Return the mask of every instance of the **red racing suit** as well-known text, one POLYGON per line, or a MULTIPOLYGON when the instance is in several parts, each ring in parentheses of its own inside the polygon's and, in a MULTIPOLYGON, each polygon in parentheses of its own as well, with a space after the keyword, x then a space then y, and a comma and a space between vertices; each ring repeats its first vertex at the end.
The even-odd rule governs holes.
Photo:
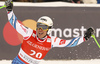
POLYGON ((23 42, 21 46, 20 50, 18 54, 19 59, 25 63, 26 64, 38 64, 39 61, 43 59, 51 48, 56 47, 73 47, 78 45, 85 41, 84 37, 78 37, 68 40, 64 40, 57 37, 53 37, 48 35, 43 39, 45 40, 40 40, 37 36, 36 31, 26 27, 19 23, 14 13, 13 12, 12 10, 11 12, 7 12, 8 14, 8 19, 10 23, 15 29, 15 30, 23 36, 23 42))

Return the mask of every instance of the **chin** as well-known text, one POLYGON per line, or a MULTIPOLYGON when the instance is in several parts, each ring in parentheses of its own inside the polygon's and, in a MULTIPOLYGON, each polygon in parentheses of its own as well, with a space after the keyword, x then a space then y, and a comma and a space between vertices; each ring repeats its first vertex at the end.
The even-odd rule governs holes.
POLYGON ((43 35, 38 35, 38 38, 43 38, 43 35))
POLYGON ((42 38, 44 37, 38 36, 38 38, 42 38))

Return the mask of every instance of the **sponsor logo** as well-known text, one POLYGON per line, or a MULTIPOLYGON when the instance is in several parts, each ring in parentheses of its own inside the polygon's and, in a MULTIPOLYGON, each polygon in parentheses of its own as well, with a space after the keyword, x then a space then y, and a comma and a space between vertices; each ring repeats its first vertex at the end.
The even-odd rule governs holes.
MULTIPOLYGON (((51 32, 50 36, 61 37, 67 37, 65 38, 75 37, 84 36, 85 33, 87 29, 83 26, 80 27, 82 28, 73 28, 75 29, 70 28, 66 28, 63 30, 60 28, 55 29, 54 27, 51 31, 51 32)), ((100 33, 100 28, 96 28, 98 29, 95 29, 95 33, 96 37, 99 37, 100 33)))
POLYGON ((66 40, 61 40, 59 44, 60 45, 61 45, 65 44, 66 40))
POLYGON ((45 51, 49 51, 51 48, 41 46, 34 43, 30 41, 27 41, 28 44, 33 47, 37 49, 44 50, 45 51))
POLYGON ((41 18, 41 20, 46 22, 48 21, 44 18, 41 18))
MULTIPOLYGON (((64 38, 69 38, 81 36, 84 36, 84 34, 86 30, 85 26, 80 26, 80 28, 72 28, 74 29, 70 28, 64 28, 63 30, 60 28, 55 28, 51 29, 51 33, 50 36, 52 36, 64 38)), ((19 34, 18 34, 14 28, 13 28, 9 22, 5 25, 3 32, 3 34, 5 41, 9 44, 13 46, 16 46, 22 43, 23 41, 23 37, 19 34), (10 32, 9 30, 10 28, 10 32), (12 31, 11 32, 11 30, 12 30, 12 31), (9 38, 9 36, 10 36, 10 37, 9 38), (15 42, 17 43, 14 43, 15 42)), ((30 20, 27 20, 23 21, 23 24, 26 24, 24 25, 30 28, 35 30, 36 29, 35 25, 36 27, 36 21, 30 20), (34 27, 34 28, 33 29, 33 27, 34 27)), ((95 28, 95 34, 96 38, 100 37, 100 28, 95 28)), ((25 26, 24 28, 21 24, 21 26, 25 33, 26 32, 27 34, 27 29, 26 31, 27 27, 25 30, 25 26)), ((35 37, 34 33, 32 36, 35 37)), ((18 20, 20 23, 22 22, 18 20)), ((48 41, 49 43, 49 40, 48 41)))

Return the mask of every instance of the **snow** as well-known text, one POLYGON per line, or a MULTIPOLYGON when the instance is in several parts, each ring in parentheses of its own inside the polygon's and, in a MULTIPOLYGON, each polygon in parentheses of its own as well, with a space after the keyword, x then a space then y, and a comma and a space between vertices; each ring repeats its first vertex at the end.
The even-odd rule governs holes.
MULTIPOLYGON (((41 64, 100 64, 100 59, 93 59, 89 60, 44 60, 39 63, 41 64)), ((11 61, 13 60, 2 60, 1 62, 0 60, 0 64, 11 64, 11 61)))

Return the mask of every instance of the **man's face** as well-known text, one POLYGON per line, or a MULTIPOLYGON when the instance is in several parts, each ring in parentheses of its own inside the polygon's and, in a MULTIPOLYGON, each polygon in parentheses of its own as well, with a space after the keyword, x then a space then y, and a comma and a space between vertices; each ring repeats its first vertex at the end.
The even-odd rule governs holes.
POLYGON ((44 38, 47 34, 48 29, 48 25, 41 23, 38 22, 37 25, 37 30, 36 28, 37 36, 40 38, 44 38))
POLYGON ((47 32, 47 30, 44 30, 40 28, 39 28, 36 30, 38 38, 42 38, 46 36, 47 32))

